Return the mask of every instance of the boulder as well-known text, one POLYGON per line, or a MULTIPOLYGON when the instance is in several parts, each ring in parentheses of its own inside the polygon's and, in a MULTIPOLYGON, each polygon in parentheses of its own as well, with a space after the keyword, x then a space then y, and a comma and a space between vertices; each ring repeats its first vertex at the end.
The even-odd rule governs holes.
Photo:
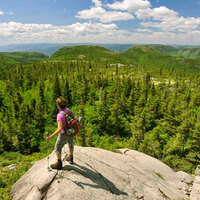
POLYGON ((17 164, 12 164, 6 167, 10 170, 14 170, 16 168, 17 164))
MULTIPOLYGON (((82 147, 76 146, 75 149, 74 160, 74 164, 70 165, 67 161, 63 162, 63 169, 58 171, 57 170, 47 171, 48 160, 45 158, 35 163, 32 168, 13 185, 11 190, 12 200, 27 200, 31 199, 38 200, 44 199, 49 200, 65 200, 69 199, 74 200, 78 199, 85 200, 145 200, 167 200, 171 199, 176 200, 188 199, 183 189, 188 185, 186 183, 182 182, 176 172, 160 161, 143 153, 127 149, 120 149, 118 153, 111 152, 103 149, 88 147, 82 147)), ((50 154, 50 163, 55 162, 56 158, 55 153, 50 154)))
POLYGON ((196 176, 194 182, 191 193, 190 198, 190 200, 200 200, 200 176, 196 176))
POLYGON ((187 173, 182 171, 178 171, 177 174, 181 181, 187 183, 188 184, 192 184, 194 180, 194 177, 191 175, 187 173))

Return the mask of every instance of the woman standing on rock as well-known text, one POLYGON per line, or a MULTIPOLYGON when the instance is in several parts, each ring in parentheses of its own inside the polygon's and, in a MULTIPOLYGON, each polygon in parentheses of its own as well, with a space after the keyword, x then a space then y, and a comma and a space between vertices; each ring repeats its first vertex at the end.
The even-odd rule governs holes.
POLYGON ((66 107, 66 102, 64 98, 59 98, 56 100, 57 108, 59 109, 59 113, 57 115, 57 130, 51 135, 46 138, 47 142, 55 136, 59 134, 55 146, 55 150, 57 158, 57 162, 51 165, 52 170, 53 169, 58 169, 58 170, 62 169, 62 162, 61 157, 62 159, 62 154, 61 154, 63 146, 68 142, 69 149, 70 153, 66 160, 70 162, 70 164, 73 164, 73 157, 74 147, 73 143, 74 137, 72 136, 70 136, 70 130, 72 133, 72 130, 71 129, 67 129, 66 131, 67 125, 66 115, 68 115, 74 119, 77 117, 67 108, 66 107))

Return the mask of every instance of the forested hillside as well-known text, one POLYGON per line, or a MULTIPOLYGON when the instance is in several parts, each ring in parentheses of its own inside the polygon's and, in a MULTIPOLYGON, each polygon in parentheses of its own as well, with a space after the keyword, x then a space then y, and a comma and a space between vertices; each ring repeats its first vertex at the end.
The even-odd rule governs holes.
POLYGON ((191 46, 178 46, 176 47, 164 45, 155 44, 151 44, 153 45, 145 45, 153 48, 154 48, 168 55, 173 56, 185 58, 190 59, 196 59, 200 60, 200 49, 197 45, 197 47, 193 46, 189 47, 191 46))
POLYGON ((18 64, 28 64, 36 62, 39 62, 47 59, 49 57, 46 55, 41 53, 35 52, 14 52, 10 53, 6 52, 0 52, 0 69, 4 69, 12 67, 18 64))
POLYGON ((195 157, 198 153, 200 149, 199 143, 200 119, 200 101, 199 74, 193 75, 177 72, 175 74, 170 71, 163 69, 163 71, 138 66, 110 67, 103 64, 95 64, 82 61, 82 62, 72 61, 54 62, 50 62, 25 66, 18 66, 7 71, 1 74, 0 91, 0 106, 1 112, 0 119, 0 152, 15 150, 19 151, 24 154, 29 154, 44 148, 45 144, 45 131, 53 132, 56 126, 55 121, 57 110, 55 104, 56 97, 62 96, 67 99, 68 105, 77 115, 83 115, 85 121, 80 134, 77 138, 77 144, 89 146, 94 146, 111 150, 124 147, 135 149, 146 153, 160 159, 169 165, 176 169, 189 171, 193 170, 197 161, 195 157))
POLYGON ((106 65, 118 63, 135 65, 144 66, 147 68, 155 69, 159 69, 162 71, 163 68, 173 71, 174 70, 182 71, 186 70, 186 74, 188 71, 193 72, 199 72, 200 64, 200 60, 187 59, 170 56, 160 51, 145 45, 139 45, 129 48, 127 51, 119 53, 111 51, 103 47, 99 46, 90 46, 84 45, 86 46, 76 46, 66 47, 62 48, 53 54, 49 59, 53 61, 66 60, 81 60, 98 63, 102 63, 106 65))
POLYGON ((111 62, 121 62, 120 57, 118 53, 111 51, 103 47, 99 46, 89 46, 85 45, 83 46, 75 46, 65 47, 60 49, 52 55, 49 59, 50 60, 82 60, 87 61, 102 62, 106 63, 105 62, 113 63, 111 62))
MULTIPOLYGON (((102 47, 86 47, 89 51, 84 51, 80 48, 63 48, 48 60, 39 63, 22 65, 15 65, 0 72, 0 159, 1 163, 0 168, 15 163, 21 163, 13 174, 3 168, 3 172, 0 176, 0 199, 2 194, 8 193, 10 186, 31 166, 30 161, 41 158, 46 151, 46 132, 53 133, 56 128, 56 115, 58 111, 55 102, 58 97, 65 97, 68 107, 78 116, 83 116, 84 123, 79 134, 74 141, 76 145, 97 147, 115 151, 120 148, 128 148, 138 150, 161 160, 174 169, 193 172, 199 162, 200 140, 200 95, 199 60, 189 60, 168 56, 152 48, 141 46, 136 46, 119 55, 102 47), (39 151, 39 154, 32 154, 39 151), (64 57, 70 55, 72 57, 64 57), (114 64, 119 62, 122 64, 114 64)), ((56 137, 49 143, 52 151, 56 137)))
POLYGON ((19 63, 18 62, 4 56, 1 56, 0 54, 0 68, 1 70, 4 69, 14 66, 15 66, 19 63))

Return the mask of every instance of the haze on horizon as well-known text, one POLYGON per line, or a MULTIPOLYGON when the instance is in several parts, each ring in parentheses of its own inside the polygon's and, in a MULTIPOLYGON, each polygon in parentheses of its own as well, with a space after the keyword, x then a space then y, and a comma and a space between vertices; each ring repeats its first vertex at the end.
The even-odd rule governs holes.
POLYGON ((200 0, 184 0, 175 2, 174 0, 87 0, 36 0, 0 0, 0 45, 35 43, 98 43, 103 44, 108 43, 125 44, 130 43, 147 44, 151 43, 187 45, 200 45, 200 0))

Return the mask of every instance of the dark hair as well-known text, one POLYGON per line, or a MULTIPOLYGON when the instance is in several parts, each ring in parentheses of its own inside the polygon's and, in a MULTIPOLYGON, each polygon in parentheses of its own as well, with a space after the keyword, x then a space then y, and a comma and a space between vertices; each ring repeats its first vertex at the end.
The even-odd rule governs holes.
POLYGON ((58 98, 56 101, 57 106, 58 106, 62 109, 64 109, 66 106, 66 100, 63 98, 58 98))

